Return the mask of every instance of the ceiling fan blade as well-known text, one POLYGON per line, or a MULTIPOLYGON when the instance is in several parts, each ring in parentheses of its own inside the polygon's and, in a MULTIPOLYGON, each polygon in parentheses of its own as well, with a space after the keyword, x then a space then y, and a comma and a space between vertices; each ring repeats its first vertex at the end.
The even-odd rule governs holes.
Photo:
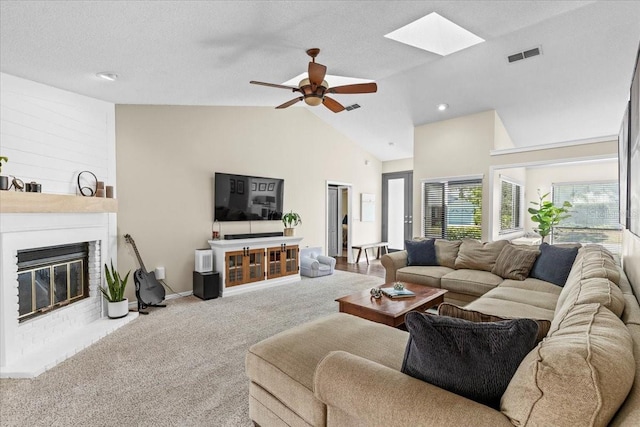
POLYGON ((348 94, 371 93, 375 93, 377 90, 377 84, 373 82, 371 83, 367 83, 346 85, 334 87, 328 89, 327 93, 348 94))
POLYGON ((299 91, 299 88, 294 86, 281 85, 277 84, 263 82, 257 81, 250 81, 250 84, 253 84, 265 86, 277 88, 288 89, 294 91, 299 91))
POLYGON ((283 109, 288 107, 304 99, 304 97, 297 97, 299 98, 295 98, 276 107, 274 108, 279 109, 283 109))
POLYGON ((318 63, 313 62, 309 62, 308 74, 310 83, 313 85, 321 85, 325 77, 327 68, 323 65, 318 63))
POLYGON ((345 108, 345 107, 333 99, 329 97, 325 96, 323 100, 323 104, 329 109, 335 113, 342 112, 345 108))

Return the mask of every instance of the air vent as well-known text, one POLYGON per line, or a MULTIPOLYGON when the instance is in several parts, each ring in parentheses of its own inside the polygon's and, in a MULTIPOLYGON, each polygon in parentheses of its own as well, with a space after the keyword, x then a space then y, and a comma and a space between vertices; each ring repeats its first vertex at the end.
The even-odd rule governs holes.
POLYGON ((527 59, 541 54, 541 49, 540 47, 536 47, 525 51, 516 53, 508 56, 508 62, 511 63, 524 59, 527 59))
POLYGON ((361 106, 358 104, 355 104, 347 106, 344 108, 348 111, 349 111, 360 108, 361 106))

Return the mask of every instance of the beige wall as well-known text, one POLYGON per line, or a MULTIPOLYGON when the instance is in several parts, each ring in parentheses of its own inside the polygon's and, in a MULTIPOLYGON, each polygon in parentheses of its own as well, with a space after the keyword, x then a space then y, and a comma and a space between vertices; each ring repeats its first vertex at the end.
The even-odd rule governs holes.
POLYGON ((406 159, 402 159, 390 161, 386 161, 382 163, 382 173, 388 173, 409 171, 413 171, 413 158, 408 158, 406 159))
MULTIPOLYGON (((361 193, 374 193, 380 201, 381 162, 373 157, 304 108, 292 108, 285 111, 258 107, 210 107, 117 105, 116 110, 117 190, 119 203, 118 226, 119 235, 130 233, 135 240, 148 271, 160 266, 166 267, 166 280, 176 292, 189 292, 192 288, 192 272, 194 265, 194 249, 207 248, 213 225, 213 172, 223 172, 281 178, 285 179, 284 211, 294 210, 302 215, 303 223, 296 229, 296 234, 304 237, 301 246, 325 246, 326 214, 326 180, 352 184, 352 242, 376 241, 380 239, 380 222, 379 205, 375 222, 359 222, 359 199, 361 193)), ((278 221, 220 223, 222 234, 274 231, 282 231, 283 225, 278 221)), ((131 247, 120 240, 118 256, 121 271, 138 268, 131 247)))
MULTIPOLYGON (((483 194, 489 194, 489 184, 487 179, 490 163, 489 153, 494 147, 496 123, 496 114, 494 110, 416 127, 414 134, 414 205, 413 216, 417 219, 421 218, 421 205, 422 195, 421 182, 426 179, 475 175, 484 175, 483 194)), ((421 220, 413 220, 415 236, 421 235, 421 220)), ((488 198, 483 198, 483 212, 489 212, 491 208, 488 198)), ((483 219, 483 240, 487 240, 488 228, 483 219)))
MULTIPOLYGON (((483 175, 484 184, 482 240, 497 239, 493 218, 497 221, 499 210, 494 195, 499 195, 490 184, 496 184, 496 177, 504 168, 518 168, 539 163, 563 162, 617 156, 617 140, 511 153, 501 153, 494 149, 508 149, 512 143, 495 110, 480 113, 416 127, 414 146, 414 218, 421 218, 421 181, 426 179, 454 177, 473 175, 483 175), (489 179, 491 172, 494 179, 489 179)), ((421 220, 416 220, 414 224, 414 235, 420 235, 421 220)), ((593 175, 584 169, 584 179, 593 179, 599 172, 593 175)), ((531 191, 525 191, 525 206, 531 199, 531 191)), ((532 188, 528 172, 526 178, 526 188, 532 188)), ((553 177, 556 182, 562 174, 558 171, 553 177)), ((531 231, 531 224, 525 223, 525 231, 531 231)), ((605 174, 610 175, 612 169, 608 168, 605 174)))

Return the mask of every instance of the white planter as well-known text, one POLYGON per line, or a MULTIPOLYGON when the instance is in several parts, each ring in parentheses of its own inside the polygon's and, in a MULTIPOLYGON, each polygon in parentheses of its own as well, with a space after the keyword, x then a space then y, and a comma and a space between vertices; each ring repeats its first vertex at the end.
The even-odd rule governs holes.
POLYGON ((114 319, 121 318, 127 316, 129 311, 128 306, 128 299, 124 299, 123 301, 115 302, 108 302, 107 306, 108 310, 108 317, 114 319))

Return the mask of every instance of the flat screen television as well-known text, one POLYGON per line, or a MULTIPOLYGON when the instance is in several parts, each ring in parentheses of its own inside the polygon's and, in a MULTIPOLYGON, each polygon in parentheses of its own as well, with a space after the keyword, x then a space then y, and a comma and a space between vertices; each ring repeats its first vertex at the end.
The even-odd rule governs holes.
POLYGON ((214 220, 222 221, 282 220, 284 179, 280 179, 221 173, 215 173, 214 196, 215 203, 214 208, 214 220))

